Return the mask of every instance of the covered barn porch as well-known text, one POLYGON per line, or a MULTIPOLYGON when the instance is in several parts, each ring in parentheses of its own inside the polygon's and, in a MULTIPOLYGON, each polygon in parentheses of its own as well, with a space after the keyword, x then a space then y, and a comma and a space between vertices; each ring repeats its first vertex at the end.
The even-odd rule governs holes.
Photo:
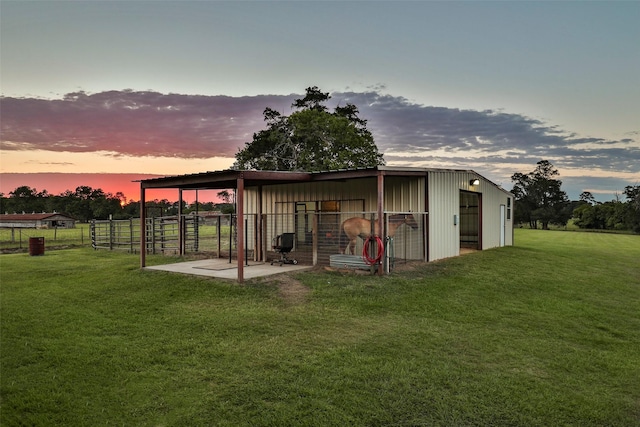
MULTIPOLYGON (((146 180, 141 181, 141 224, 146 222, 145 203, 148 189, 176 188, 180 197, 178 205, 182 208, 182 192, 193 190, 217 190, 234 189, 236 196, 236 212, 232 226, 236 247, 233 252, 235 264, 235 278, 240 282, 249 277, 251 269, 256 270, 251 262, 269 262, 273 257, 272 240, 282 233, 293 232, 296 236, 296 257, 300 257, 302 266, 329 265, 329 257, 345 251, 338 239, 340 225, 345 219, 356 216, 367 220, 367 228, 379 235, 378 230, 384 230, 382 234, 393 224, 392 213, 384 212, 385 181, 391 177, 418 177, 426 180, 425 170, 371 168, 317 173, 270 171, 244 171, 228 170, 146 180), (343 200, 338 197, 331 202, 324 201, 328 195, 297 196, 299 202, 285 202, 273 200, 274 195, 286 193, 288 188, 297 188, 304 192, 307 185, 326 188, 331 197, 347 185, 353 187, 359 198, 359 202, 350 196, 343 200), (330 210, 332 203, 343 208, 330 210)), ((426 211, 415 215, 419 223, 411 227, 420 228, 420 235, 425 236, 427 227, 426 211)), ((426 240, 423 236, 417 246, 418 258, 426 261, 426 240)), ((142 269, 146 267, 146 240, 141 238, 140 263, 142 269)), ((361 259, 362 241, 358 240, 358 246, 351 256, 361 259)), ((421 201, 417 211, 424 211, 425 190, 423 186, 421 201)), ((379 274, 385 273, 383 264, 379 261, 376 267, 379 274)), ((414 214, 405 212, 405 217, 414 220, 414 214)))

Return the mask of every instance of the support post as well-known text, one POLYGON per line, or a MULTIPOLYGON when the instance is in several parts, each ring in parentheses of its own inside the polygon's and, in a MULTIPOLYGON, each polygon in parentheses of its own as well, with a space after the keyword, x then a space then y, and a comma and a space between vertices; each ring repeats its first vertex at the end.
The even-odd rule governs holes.
MULTIPOLYGON (((384 241, 386 238, 384 231, 384 178, 383 171, 378 170, 377 175, 377 211, 378 219, 377 217, 378 228, 380 235, 379 237, 384 241)), ((382 261, 378 266, 378 274, 380 275, 385 274, 382 261)))
POLYGON ((426 173, 424 179, 424 187, 425 191, 424 196, 424 210, 425 214, 423 216, 423 228, 424 250, 424 261, 428 263, 430 259, 429 238, 430 238, 429 233, 430 220, 429 215, 429 184, 430 182, 428 173, 426 173))
POLYGON ((222 218, 219 214, 216 219, 217 239, 217 258, 221 258, 221 220, 222 218))
POLYGON ((248 265, 248 219, 245 219, 244 222, 245 238, 244 236, 245 242, 244 252, 245 258, 245 265, 249 266, 248 265))
POLYGON ((241 283, 244 281, 244 236, 245 232, 244 225, 244 174, 240 173, 237 179, 236 211, 237 223, 236 227, 238 235, 237 238, 237 254, 238 276, 238 282, 241 283))
POLYGON ((266 261, 266 253, 262 250, 264 249, 262 244, 263 238, 263 229, 262 225, 263 219, 263 210, 262 205, 263 191, 263 187, 259 185, 257 195, 257 211, 255 216, 254 225, 255 234, 254 243, 255 250, 254 251, 254 261, 266 261))
POLYGON ((316 266, 318 262, 318 240, 319 232, 318 234, 319 217, 320 213, 316 211, 313 213, 312 234, 312 266, 316 266))
POLYGON ((267 232, 267 215, 262 213, 261 218, 261 236, 260 245, 262 248, 261 254, 262 253, 261 259, 264 263, 268 261, 267 256, 268 251, 267 246, 267 238, 266 240, 267 232))
POLYGON ((145 198, 145 190, 141 183, 140 204, 140 267, 143 268, 146 266, 146 212, 145 207, 146 203, 145 198))
POLYGON ((180 256, 184 255, 184 237, 185 229, 182 218, 183 214, 182 208, 183 202, 183 190, 179 188, 178 209, 178 238, 179 254, 180 256))

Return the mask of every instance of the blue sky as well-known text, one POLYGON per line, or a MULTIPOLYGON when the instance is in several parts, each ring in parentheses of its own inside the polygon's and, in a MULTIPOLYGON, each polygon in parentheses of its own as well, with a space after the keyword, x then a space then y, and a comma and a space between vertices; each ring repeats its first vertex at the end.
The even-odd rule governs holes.
POLYGON ((358 105, 389 165, 471 168, 509 189, 511 173, 532 171, 537 160, 548 159, 560 170, 563 187, 573 199, 583 190, 592 191, 599 200, 610 200, 626 186, 640 184, 640 2, 148 2, 11 2, 0 2, 1 29, 2 173, 191 173, 231 166, 234 152, 263 127, 261 111, 268 106, 289 114, 291 101, 312 84, 332 93, 334 102, 353 102, 358 105))

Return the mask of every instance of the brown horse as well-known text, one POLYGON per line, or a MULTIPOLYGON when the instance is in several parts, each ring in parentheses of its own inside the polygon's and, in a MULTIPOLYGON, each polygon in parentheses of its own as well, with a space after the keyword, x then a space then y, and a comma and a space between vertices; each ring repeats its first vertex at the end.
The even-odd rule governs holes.
MULTIPOLYGON (((360 217, 353 217, 344 221, 341 226, 344 234, 349 242, 344 251, 345 254, 350 253, 354 255, 357 237, 365 240, 371 236, 371 221, 360 217)), ((389 217, 389 225, 388 236, 393 237, 400 226, 404 224, 408 225, 413 229, 417 229, 418 225, 413 215, 409 214, 394 214, 389 217)), ((378 222, 374 220, 374 235, 380 235, 378 222)))

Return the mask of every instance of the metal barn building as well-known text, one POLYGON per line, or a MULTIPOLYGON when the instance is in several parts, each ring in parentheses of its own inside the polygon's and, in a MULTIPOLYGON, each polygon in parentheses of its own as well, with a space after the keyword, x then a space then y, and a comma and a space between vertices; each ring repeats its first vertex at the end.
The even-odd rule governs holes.
POLYGON ((34 228, 38 229, 55 228, 75 228, 75 219, 66 215, 53 212, 55 213, 7 214, 0 214, 0 228, 34 228))
MULTIPOLYGON (((379 272, 388 272, 392 263, 398 260, 412 260, 431 261, 459 255, 463 248, 481 250, 513 244, 513 195, 472 170, 389 167, 380 166, 374 168, 320 172, 247 171, 228 170, 141 180, 141 204, 145 202, 147 189, 177 188, 181 202, 183 191, 211 189, 234 189, 236 193, 236 216, 238 280, 243 281, 243 264, 248 256, 253 262, 266 262, 273 258, 272 243, 281 233, 295 233, 295 256, 306 265, 330 265, 337 257, 339 263, 343 262, 349 238, 344 235, 344 221, 353 217, 366 229, 360 231, 363 238, 354 238, 355 248, 352 257, 360 258, 366 253, 365 234, 377 235, 382 246, 377 250, 386 255, 377 264, 379 272)), ((145 242, 141 242, 141 267, 145 266, 145 242)))

